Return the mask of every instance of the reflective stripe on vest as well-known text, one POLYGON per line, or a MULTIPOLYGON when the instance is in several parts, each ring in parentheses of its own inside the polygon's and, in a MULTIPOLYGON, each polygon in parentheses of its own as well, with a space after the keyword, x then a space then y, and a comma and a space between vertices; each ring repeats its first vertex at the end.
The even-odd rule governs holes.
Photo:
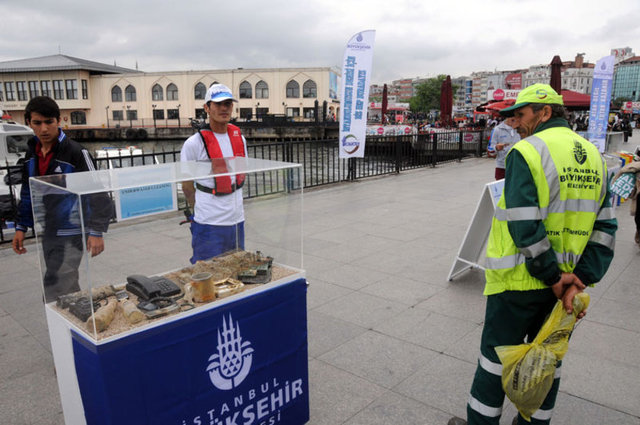
POLYGON ((606 191, 606 164, 594 146, 571 131, 563 128, 552 128, 531 136, 516 144, 513 149, 518 150, 527 163, 536 186, 539 205, 506 209, 504 197, 500 199, 496 208, 487 247, 485 296, 509 290, 526 290, 547 288, 544 283, 530 275, 526 268, 526 258, 534 258, 553 248, 558 265, 562 271, 569 272, 574 270, 588 241, 611 247, 615 239, 606 233, 591 231, 597 216, 608 217, 613 215, 613 211, 608 208, 600 210, 606 191), (542 220, 548 235, 530 246, 517 249, 509 232, 508 223, 525 220, 542 220), (566 143, 572 143, 570 148, 566 143))
MULTIPOLYGON (((224 158, 218 141, 212 131, 208 130, 201 130, 200 134, 203 139, 203 143, 208 157, 212 160, 213 172, 217 174, 227 173, 226 164, 222 161, 215 161, 224 158)), ((245 178, 245 174, 236 174, 236 184, 232 184, 231 176, 222 176, 214 178, 214 188, 209 188, 202 185, 196 186, 199 190, 216 195, 223 195, 232 193, 238 188, 243 186, 245 178)), ((233 151, 234 157, 245 157, 245 151, 243 139, 239 128, 228 123, 227 128, 227 132, 231 145, 233 151)))

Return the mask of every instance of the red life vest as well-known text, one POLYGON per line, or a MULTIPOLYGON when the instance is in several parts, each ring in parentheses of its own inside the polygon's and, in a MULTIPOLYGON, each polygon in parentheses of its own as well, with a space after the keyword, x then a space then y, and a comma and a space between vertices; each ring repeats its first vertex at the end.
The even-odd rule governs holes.
MULTIPOLYGON (((223 156, 219 143, 214 134, 210 129, 204 129, 199 131, 204 143, 205 149, 208 156, 212 161, 213 173, 224 173, 228 171, 224 161, 216 161, 216 159, 221 159, 223 156)), ((209 188, 205 186, 197 184, 197 189, 216 195, 223 195, 232 193, 237 189, 243 186, 245 179, 245 174, 235 174, 236 183, 232 184, 231 176, 214 177, 214 188, 209 188)), ((245 157, 245 148, 240 129, 236 126, 229 124, 227 126, 227 133, 231 142, 234 157, 245 157)))

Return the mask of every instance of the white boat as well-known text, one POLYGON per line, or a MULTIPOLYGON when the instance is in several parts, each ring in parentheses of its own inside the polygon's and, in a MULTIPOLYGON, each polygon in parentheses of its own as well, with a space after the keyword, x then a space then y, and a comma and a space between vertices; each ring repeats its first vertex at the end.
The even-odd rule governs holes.
MULTIPOLYGON (((27 142, 34 134, 31 128, 14 122, 0 119, 0 225, 3 231, 8 231, 14 228, 15 211, 19 200, 21 185, 21 169, 16 167, 10 167, 20 164, 24 159, 28 146, 27 142), (11 175, 7 172, 11 169, 11 175)), ((0 117, 2 113, 0 110, 0 117)))
MULTIPOLYGON (((35 135, 30 127, 16 123, 12 121, 0 120, 0 176, 1 180, 0 189, 0 195, 7 195, 11 192, 8 184, 10 176, 7 175, 8 166, 13 166, 19 164, 23 161, 28 148, 28 140, 35 135)), ((19 195, 20 186, 19 184, 11 186, 17 198, 19 195)), ((14 173, 12 179, 15 181, 17 177, 14 173)))
POLYGON ((108 147, 104 147, 95 151, 94 156, 98 163, 97 169, 111 169, 125 167, 144 165, 158 164, 160 163, 157 156, 147 157, 143 160, 143 150, 135 146, 130 146, 124 148, 108 147))

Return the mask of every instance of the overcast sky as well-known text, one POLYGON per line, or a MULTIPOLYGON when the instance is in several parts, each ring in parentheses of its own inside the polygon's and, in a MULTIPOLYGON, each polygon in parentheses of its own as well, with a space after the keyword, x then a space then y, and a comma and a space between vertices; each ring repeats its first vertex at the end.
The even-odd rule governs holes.
POLYGON ((20 59, 60 53, 90 60, 132 68, 137 65, 141 71, 156 71, 307 66, 340 66, 345 44, 354 33, 368 29, 376 29, 372 83, 381 83, 404 77, 430 77, 445 73, 454 77, 484 70, 509 70, 550 63, 556 53, 564 60, 572 60, 578 52, 585 53, 585 60, 594 63, 613 48, 630 47, 640 55, 640 0, 603 1, 599 0, 384 0, 300 0, 296 1, 214 0, 151 0, 147 1, 123 0, 93 1, 89 0, 26 0, 16 1, 0 0, 2 23, 0 35, 0 61, 20 59))

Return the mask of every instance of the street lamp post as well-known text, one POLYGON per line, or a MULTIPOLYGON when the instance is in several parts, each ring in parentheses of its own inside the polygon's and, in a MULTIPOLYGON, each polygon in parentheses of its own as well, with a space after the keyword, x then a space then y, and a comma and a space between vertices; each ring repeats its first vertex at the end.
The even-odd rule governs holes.
POLYGON ((126 106, 127 111, 127 115, 130 122, 130 127, 132 127, 132 118, 130 112, 130 110, 131 106, 129 105, 126 106))
POLYGON ((106 113, 107 127, 108 129, 109 127, 109 118, 108 114, 109 106, 106 106, 105 109, 106 113))
POLYGON ((152 104, 153 113, 152 111, 153 116, 154 128, 155 129, 157 129, 156 122, 156 117, 155 110, 157 106, 157 104, 152 104))
POLYGON ((180 106, 182 105, 178 104, 177 107, 177 114, 178 124, 178 128, 180 128, 180 106))

